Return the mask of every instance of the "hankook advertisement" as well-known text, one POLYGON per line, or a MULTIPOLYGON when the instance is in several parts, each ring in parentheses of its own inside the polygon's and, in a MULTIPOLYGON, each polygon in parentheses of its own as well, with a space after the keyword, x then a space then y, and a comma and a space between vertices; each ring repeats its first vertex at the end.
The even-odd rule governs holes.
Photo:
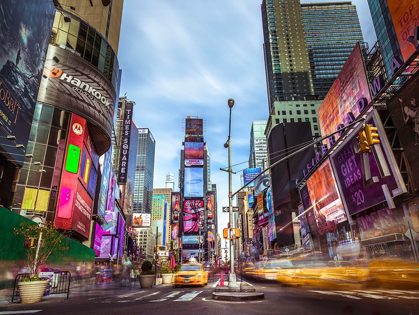
POLYGON ((99 155, 103 154, 109 149, 112 132, 113 118, 116 96, 115 91, 111 83, 102 75, 98 69, 82 58, 71 52, 61 48, 49 45, 48 51, 45 63, 44 71, 41 82, 40 92, 38 95, 38 101, 48 103, 77 114, 86 119, 88 122, 93 124, 97 128, 92 130, 92 137, 99 155))

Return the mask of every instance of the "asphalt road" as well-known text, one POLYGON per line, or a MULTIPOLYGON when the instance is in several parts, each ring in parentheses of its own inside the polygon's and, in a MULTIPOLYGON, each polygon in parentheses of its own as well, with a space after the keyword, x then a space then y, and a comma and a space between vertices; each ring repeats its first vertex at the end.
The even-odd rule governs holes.
POLYGON ((0 315, 11 314, 115 314, 119 315, 144 314, 156 315, 160 314, 181 315, 188 314, 209 315, 219 315, 226 314, 230 315, 273 314, 280 315, 285 314, 289 315, 310 314, 316 315, 341 314, 398 315, 419 315, 419 291, 381 290, 335 291, 320 290, 290 287, 284 287, 275 283, 253 283, 257 291, 265 293, 265 300, 259 301, 245 301, 237 302, 217 301, 212 299, 215 282, 210 282, 206 287, 196 287, 174 288, 170 286, 159 286, 148 289, 142 289, 138 287, 111 289, 88 289, 84 291, 73 291, 68 301, 61 296, 57 296, 44 298, 42 302, 30 305, 0 303, 0 315))

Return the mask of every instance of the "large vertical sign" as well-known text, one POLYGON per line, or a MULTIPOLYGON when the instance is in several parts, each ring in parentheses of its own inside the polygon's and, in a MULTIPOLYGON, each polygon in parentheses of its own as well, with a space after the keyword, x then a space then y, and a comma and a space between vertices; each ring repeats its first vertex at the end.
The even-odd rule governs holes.
POLYGON ((98 212, 97 214, 104 223, 105 219, 107 201, 109 186, 109 179, 110 175, 111 167, 112 150, 108 150, 101 158, 102 162, 102 173, 100 190, 98 204, 98 212))
POLYGON ((176 192, 173 192, 171 198, 172 218, 172 223, 178 223, 179 221, 180 207, 180 193, 176 192))
POLYGON ((306 218, 304 213, 303 215, 304 209, 304 208, 301 204, 298 208, 298 210, 300 217, 299 216, 300 221, 301 233, 302 243, 304 250, 309 250, 311 249, 310 238, 307 219, 306 218))
POLYGON ((323 136, 337 131, 340 125, 346 125, 360 115, 360 108, 357 102, 364 97, 368 104, 371 100, 369 86, 365 71, 361 49, 358 42, 356 45, 333 84, 318 110, 320 129, 323 136))
POLYGON ((93 200, 89 195, 87 191, 87 186, 89 173, 87 165, 87 157, 83 161, 83 149, 89 140, 86 120, 74 114, 73 113, 71 121, 64 161, 64 168, 62 176, 59 194, 58 204, 55 221, 56 227, 67 230, 72 230, 87 239, 89 236, 93 200))
POLYGON ((133 102, 126 102, 125 107, 125 112, 124 119, 122 125, 122 136, 121 143, 120 158, 120 162, 118 180, 118 184, 125 184, 127 181, 127 176, 129 156, 130 139, 131 133, 131 125, 133 110, 133 102))
POLYGON ((163 217, 163 234, 162 245, 165 246, 166 246, 167 230, 167 209, 168 203, 166 202, 164 202, 163 217))
POLYGON ((26 149, 30 130, 47 50, 50 39, 51 29, 55 11, 53 0, 33 0, 29 1, 15 0, 0 0, 0 7, 0 124, 0 149, 10 155, 10 159, 22 166, 25 152, 15 147, 16 144, 22 144, 26 149), (8 140, 7 136, 16 137, 15 141, 8 140))
POLYGON ((206 205, 207 217, 209 223, 213 222, 215 209, 215 197, 214 192, 209 192, 207 194, 206 201, 206 205))
POLYGON ((341 191, 342 198, 350 215, 352 215, 386 201, 386 190, 394 197, 406 191, 395 161, 392 155, 391 149, 387 143, 384 130, 379 122, 379 118, 372 111, 365 123, 378 127, 378 132, 380 136, 381 142, 373 147, 373 152, 363 155, 357 153, 359 140, 357 136, 358 132, 362 126, 358 126, 337 150, 332 154, 331 158, 341 191), (368 179, 367 174, 371 174, 368 179))
POLYGON ((407 61, 414 51, 416 50, 414 42, 415 42, 414 35, 415 30, 419 25, 419 2, 416 0, 387 0, 387 3, 394 27, 404 61, 407 61))

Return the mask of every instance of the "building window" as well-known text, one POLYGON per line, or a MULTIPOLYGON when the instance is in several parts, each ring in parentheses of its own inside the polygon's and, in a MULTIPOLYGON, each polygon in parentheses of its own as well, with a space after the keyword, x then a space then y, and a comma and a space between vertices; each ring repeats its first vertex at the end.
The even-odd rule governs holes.
POLYGON ((304 110, 304 114, 307 115, 308 114, 308 110, 304 110))
POLYGON ((280 123, 279 119, 275 119, 275 121, 278 125, 280 123))
POLYGON ((318 125, 314 125, 314 130, 318 131, 316 130, 318 130, 318 125))
POLYGON ((289 115, 292 115, 292 111, 290 109, 289 111, 289 115))
POLYGON ((309 118, 305 118, 305 122, 310 122, 309 118))
POLYGON ((313 114, 316 114, 316 111, 315 110, 311 110, 312 115, 313 114))
POLYGON ((299 110, 297 110, 297 115, 301 115, 301 111, 299 110))
POLYGON ((283 119, 283 122, 286 123, 287 123, 287 119, 283 119))
POLYGON ((286 111, 282 111, 282 115, 286 115, 286 111))
POLYGON ((290 120, 291 122, 295 122, 294 118, 291 118, 290 120))
POLYGON ((302 119, 300 118, 298 118, 298 122, 302 122, 302 119))
POLYGON ((315 117, 313 117, 313 122, 316 123, 317 123, 317 118, 315 117))

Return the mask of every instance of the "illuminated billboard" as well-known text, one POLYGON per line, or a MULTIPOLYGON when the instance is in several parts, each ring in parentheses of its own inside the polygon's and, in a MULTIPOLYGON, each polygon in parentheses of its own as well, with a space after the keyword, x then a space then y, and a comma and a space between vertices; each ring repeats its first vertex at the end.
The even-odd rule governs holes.
POLYGON ((9 155, 8 158, 16 162, 16 164, 23 165, 24 153, 21 148, 16 148, 14 144, 21 144, 26 148, 29 136, 39 88, 42 76, 42 71, 50 38, 51 30, 55 12, 53 1, 47 0, 33 0, 29 1, 15 0, 1 0, 0 5, 0 94, 0 149, 9 155), (15 142, 8 140, 6 136, 15 136, 15 142))
MULTIPOLYGON (((387 0, 388 7, 391 17, 402 55, 405 62, 406 62, 415 50, 415 45, 409 41, 409 37, 414 35, 415 28, 419 26, 419 2, 416 0, 403 0, 397 1, 391 0, 387 0)), ((413 37, 411 40, 414 41, 413 37)))
POLYGON ((257 197, 257 205, 258 219, 259 225, 263 225, 265 223, 264 212, 264 201, 263 194, 259 194, 257 197))
POLYGON ((308 227, 308 224, 306 218, 304 213, 303 215, 304 209, 304 208, 301 204, 298 208, 298 212, 300 216, 299 218, 300 222, 301 234, 302 242, 304 250, 309 250, 311 249, 310 238, 308 227))
POLYGON ((368 117, 365 123, 378 127, 378 132, 381 143, 373 147, 374 152, 367 154, 369 165, 363 160, 363 156, 357 153, 359 140, 357 136, 361 126, 358 126, 336 151, 331 155, 331 159, 339 185, 343 200, 350 215, 352 215, 386 201, 383 185, 387 186, 393 198, 394 197, 406 191, 395 161, 390 147, 387 142, 384 130, 379 122, 379 117, 375 115, 375 110, 368 117), (371 179, 366 178, 367 172, 371 172, 371 179), (379 156, 382 156, 382 160, 378 160, 379 156))
POLYGON ((118 184, 123 184, 127 182, 128 165, 129 159, 131 131, 132 121, 133 110, 134 102, 126 102, 125 107, 124 119, 122 125, 122 133, 120 155, 120 160, 118 180, 118 184))
POLYGON ((185 134, 191 136, 197 135, 198 136, 203 135, 203 119, 195 118, 187 118, 185 122, 185 134))
POLYGON ((38 101, 50 104, 78 115, 88 120, 94 127, 91 135, 95 142, 96 149, 100 155, 104 154, 110 147, 111 141, 116 94, 114 87, 108 79, 93 65, 79 56, 67 50, 51 45, 49 45, 39 92, 38 97, 38 101))
POLYGON ((254 195, 257 196, 270 186, 270 178, 269 174, 265 174, 267 173, 263 174, 256 179, 255 178, 254 185, 254 195))
POLYGON ((180 202, 181 204, 180 197, 180 193, 176 192, 177 193, 172 193, 171 205, 172 209, 172 221, 173 223, 177 223, 179 221, 180 207, 180 202))
POLYGON ((134 213, 133 215, 133 219, 132 226, 135 227, 150 227, 151 225, 151 215, 146 213, 134 213))
POLYGON ((346 221, 347 219, 344 208, 337 189, 336 183, 329 160, 326 160, 312 175, 307 181, 307 187, 310 200, 313 207, 316 223, 320 230, 322 227, 326 232, 325 226, 325 222, 331 222, 338 223, 346 221))
POLYGON ((202 166, 204 163, 204 143, 202 142, 185 142, 184 156, 185 162, 185 166, 202 166))
POLYGON ((183 206, 183 233, 195 233, 199 231, 199 226, 203 224, 204 220, 205 211, 204 210, 204 201, 202 200, 192 199, 194 200, 185 200, 183 206))
POLYGON ((171 225, 171 238, 172 240, 176 240, 178 238, 179 234, 179 224, 177 223, 171 225))
MULTIPOLYGON (((258 175, 261 173, 261 168, 248 168, 244 170, 243 171, 243 177, 244 183, 245 185, 251 181, 258 175)), ((249 187, 254 186, 254 182, 247 186, 249 187)))
POLYGON ((208 192, 207 195, 206 208, 207 214, 207 218, 208 220, 212 220, 214 219, 215 205, 215 197, 214 192, 208 192))
POLYGON ((361 49, 358 42, 350 55, 319 108, 318 112, 321 135, 327 135, 338 130, 338 125, 342 124, 346 125, 351 122, 351 115, 348 113, 352 113, 355 118, 359 116, 360 112, 358 106, 357 101, 362 98, 366 98, 368 103, 371 101, 369 86, 365 71, 361 49))
POLYGON ((203 235, 199 236, 200 235, 190 235, 186 236, 182 236, 182 243, 183 245, 188 244, 196 244, 203 243, 203 235))
POLYGON ((184 197, 203 197, 204 192, 203 173, 203 168, 185 168, 184 171, 184 197))

